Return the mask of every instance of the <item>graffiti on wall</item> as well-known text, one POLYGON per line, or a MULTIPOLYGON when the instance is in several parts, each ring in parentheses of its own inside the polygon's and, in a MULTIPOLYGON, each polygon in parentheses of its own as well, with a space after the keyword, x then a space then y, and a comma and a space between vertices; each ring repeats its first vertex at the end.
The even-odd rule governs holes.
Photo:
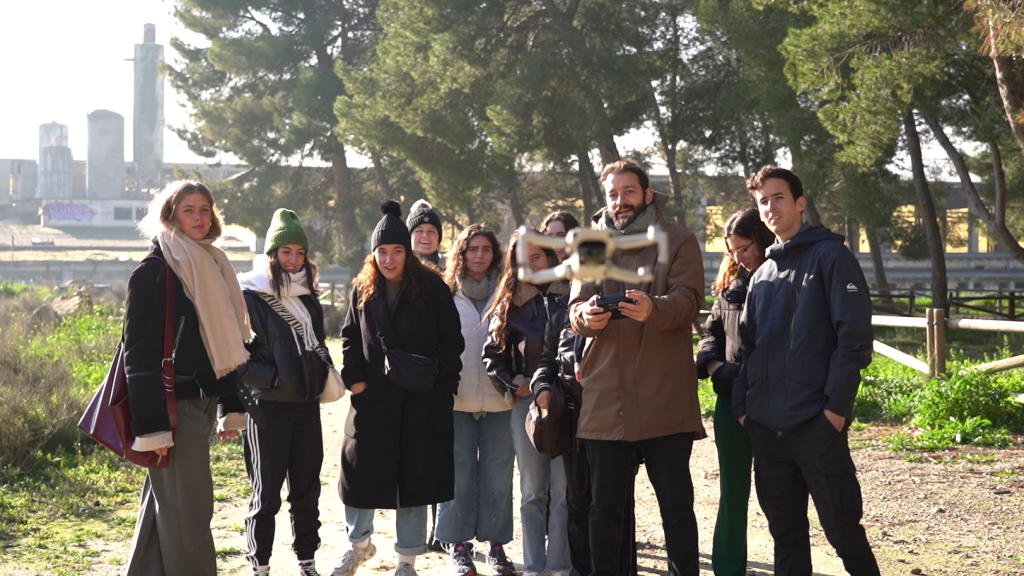
POLYGON ((57 221, 71 221, 88 222, 98 213, 86 204, 62 203, 49 203, 42 206, 47 219, 57 221))

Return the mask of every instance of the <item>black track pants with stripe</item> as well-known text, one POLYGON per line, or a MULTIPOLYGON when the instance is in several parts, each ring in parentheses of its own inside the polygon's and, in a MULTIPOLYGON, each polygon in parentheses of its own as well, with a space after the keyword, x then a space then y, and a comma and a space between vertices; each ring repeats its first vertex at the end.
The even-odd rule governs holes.
POLYGON ((292 548, 299 560, 313 559, 321 541, 318 532, 320 526, 318 504, 321 489, 320 475, 323 459, 323 441, 319 402, 304 403, 260 402, 259 406, 266 418, 266 426, 260 427, 249 417, 244 442, 246 467, 252 486, 251 502, 245 524, 248 547, 247 558, 256 566, 269 565, 275 535, 275 516, 280 509, 282 486, 287 478, 293 543, 292 548))

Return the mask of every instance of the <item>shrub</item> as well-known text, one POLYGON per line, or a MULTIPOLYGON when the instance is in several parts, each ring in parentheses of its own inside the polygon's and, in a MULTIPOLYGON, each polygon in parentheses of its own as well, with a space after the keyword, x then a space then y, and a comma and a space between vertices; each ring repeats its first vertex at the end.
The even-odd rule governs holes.
POLYGON ((77 431, 77 423, 85 406, 106 372, 112 351, 119 337, 120 317, 108 308, 97 307, 92 309, 84 308, 64 318, 61 324, 44 333, 32 333, 19 322, 7 322, 0 329, 0 470, 26 467, 42 453, 54 452, 59 446, 74 447, 83 439, 77 431))

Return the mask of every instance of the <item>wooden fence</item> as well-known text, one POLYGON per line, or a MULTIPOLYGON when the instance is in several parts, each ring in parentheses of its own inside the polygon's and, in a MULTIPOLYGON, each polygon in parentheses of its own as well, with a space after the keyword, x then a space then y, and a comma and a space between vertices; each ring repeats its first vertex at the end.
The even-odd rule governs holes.
MULTIPOLYGON (((959 316, 965 309, 980 314, 1014 321, 1024 317, 1024 295, 1015 291, 975 292, 959 289, 947 293, 951 312, 959 316)), ((900 292, 871 292, 872 306, 875 311, 895 315, 911 317, 917 315, 920 310, 918 299, 923 296, 930 297, 930 292, 913 289, 900 292), (893 301, 891 305, 886 303, 886 299, 893 301)))
MULTIPOLYGON (((944 309, 927 309, 926 317, 872 316, 872 326, 878 326, 925 329, 926 337, 927 363, 878 341, 873 342, 875 351, 931 377, 947 373, 947 332, 952 329, 1024 333, 1024 322, 967 318, 947 318, 944 309)), ((1024 355, 978 364, 972 369, 990 373, 1024 367, 1024 355)))

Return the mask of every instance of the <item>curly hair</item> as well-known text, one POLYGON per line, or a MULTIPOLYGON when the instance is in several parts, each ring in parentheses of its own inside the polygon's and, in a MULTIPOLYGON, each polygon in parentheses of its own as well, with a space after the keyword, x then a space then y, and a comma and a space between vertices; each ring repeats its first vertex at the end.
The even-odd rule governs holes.
MULTIPOLYGON (((747 208, 731 215, 724 228, 724 239, 732 236, 744 238, 752 241, 761 255, 775 241, 775 237, 761 220, 758 210, 754 208, 747 208)), ((739 265, 735 258, 726 253, 723 257, 721 265, 717 276, 711 287, 712 294, 719 294, 728 288, 736 278, 739 273, 739 265)))
MULTIPOLYGON (((519 285, 518 274, 518 265, 516 255, 516 249, 520 240, 519 230, 515 230, 510 238, 508 248, 505 254, 502 272, 490 306, 485 313, 485 317, 493 315, 495 321, 492 328, 499 352, 504 352, 506 346, 508 333, 508 315, 512 307, 512 301, 517 291, 519 285)), ((542 248, 550 268, 559 264, 556 252, 548 248, 542 248)))
POLYGON ((154 196, 147 207, 147 212, 138 225, 138 230, 148 238, 156 238, 159 233, 165 230, 179 229, 178 223, 174 219, 173 214, 175 208, 180 201, 187 196, 194 193, 202 194, 211 204, 211 227, 205 239, 218 239, 222 232, 222 218, 217 208, 210 190, 206 185, 198 181, 186 180, 180 180, 170 183, 154 196))
MULTIPOLYGON (((353 282, 359 296, 357 304, 357 308, 364 309, 366 304, 376 297, 379 293, 383 293, 386 280, 376 262, 375 253, 371 252, 364 260, 363 266, 353 282)), ((428 274, 439 274, 436 268, 426 266, 411 252, 407 251, 403 275, 403 283, 418 306, 425 306, 424 289, 425 280, 428 274)))
POLYGON ((488 275, 501 270, 503 255, 500 244, 495 233, 484 224, 471 224, 458 235, 449 254, 444 275, 444 279, 454 295, 457 290, 457 279, 465 276, 465 255, 472 240, 480 235, 487 238, 490 243, 494 257, 490 266, 487 271, 488 275))

